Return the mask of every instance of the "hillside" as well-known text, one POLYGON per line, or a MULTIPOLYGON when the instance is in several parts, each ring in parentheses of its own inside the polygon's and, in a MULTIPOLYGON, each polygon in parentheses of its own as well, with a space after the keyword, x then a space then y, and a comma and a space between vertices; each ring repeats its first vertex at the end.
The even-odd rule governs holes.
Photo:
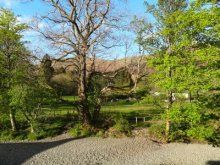
MULTIPOLYGON (((87 61, 87 68, 88 74, 92 72, 101 73, 106 75, 115 74, 115 73, 120 71, 121 74, 119 75, 124 82, 132 84, 136 86, 140 83, 142 79, 151 73, 152 73, 152 69, 148 68, 146 64, 146 59, 148 58, 141 56, 134 56, 136 57, 132 57, 124 59, 109 60, 97 59, 93 61, 89 59, 87 61), (130 81, 131 82, 126 82, 126 81, 130 81)), ((76 86, 76 72, 75 59, 71 59, 59 60, 51 59, 50 66, 46 66, 51 68, 52 72, 50 79, 51 84, 57 88, 62 89, 64 93, 68 94, 72 94, 72 93, 76 94, 77 87, 76 86)), ((117 78, 112 78, 115 79, 117 78)))

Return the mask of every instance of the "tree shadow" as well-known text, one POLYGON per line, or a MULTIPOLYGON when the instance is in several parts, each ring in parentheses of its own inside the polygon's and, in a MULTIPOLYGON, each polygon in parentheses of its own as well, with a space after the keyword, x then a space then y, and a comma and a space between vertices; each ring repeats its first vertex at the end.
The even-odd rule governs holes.
POLYGON ((31 142, 5 143, 0 143, 0 165, 19 165, 23 163, 33 156, 44 151, 58 146, 76 139, 81 139, 79 138, 67 138, 69 139, 58 140, 60 141, 46 142, 31 142))
POLYGON ((206 165, 220 165, 220 159, 219 161, 217 160, 213 161, 215 160, 211 160, 207 162, 206 161, 206 165))

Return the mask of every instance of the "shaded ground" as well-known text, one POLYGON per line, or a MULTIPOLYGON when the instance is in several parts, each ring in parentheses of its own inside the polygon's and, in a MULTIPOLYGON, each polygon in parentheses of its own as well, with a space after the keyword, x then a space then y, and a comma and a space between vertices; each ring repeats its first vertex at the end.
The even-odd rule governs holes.
POLYGON ((214 148, 208 145, 194 144, 178 144, 174 143, 170 144, 160 144, 141 138, 129 138, 115 139, 109 138, 105 139, 99 138, 91 138, 77 139, 69 138, 66 134, 55 138, 37 142, 23 143, 0 143, 0 165, 16 165, 23 164, 28 165, 32 164, 37 165, 54 165, 63 164, 96 165, 100 164, 109 165, 113 164, 118 165, 157 165, 161 164, 165 165, 197 165, 220 165, 220 148, 214 148))

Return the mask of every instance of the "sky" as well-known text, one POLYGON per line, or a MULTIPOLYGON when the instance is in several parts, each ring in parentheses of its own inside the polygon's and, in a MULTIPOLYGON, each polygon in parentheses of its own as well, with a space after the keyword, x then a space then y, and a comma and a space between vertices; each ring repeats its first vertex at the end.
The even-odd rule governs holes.
MULTIPOLYGON (((0 6, 2 7, 11 9, 15 14, 15 15, 19 16, 19 21, 22 22, 29 24, 32 20, 34 16, 39 15, 43 15, 47 14, 50 9, 49 8, 45 3, 42 3, 42 0, 34 0, 30 1, 26 0, 0 0, 0 6)), ((30 31, 25 32, 24 35, 25 40, 30 41, 28 45, 29 48, 33 50, 39 50, 39 52, 35 52, 41 54, 46 54, 47 53, 52 55, 56 52, 51 51, 50 46, 48 46, 48 43, 43 40, 38 36, 40 35, 33 31, 28 30, 30 31)), ((145 11, 144 0, 127 0, 127 4, 121 7, 128 9, 126 10, 132 15, 144 16, 145 15, 145 11)), ((120 54, 122 48, 115 51, 120 54)), ((148 0, 149 3, 153 3, 156 1, 152 0, 148 0)), ((43 27, 43 23, 41 26, 43 27)))

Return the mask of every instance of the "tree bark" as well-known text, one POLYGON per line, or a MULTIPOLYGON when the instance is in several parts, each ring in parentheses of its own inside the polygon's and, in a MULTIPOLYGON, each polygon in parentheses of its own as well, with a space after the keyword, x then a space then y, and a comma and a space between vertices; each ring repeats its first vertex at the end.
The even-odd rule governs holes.
POLYGON ((136 90, 137 88, 137 82, 138 84, 137 78, 133 78, 132 80, 133 84, 132 82, 133 86, 130 91, 129 93, 132 95, 136 90))
POLYGON ((31 133, 33 133, 35 132, 34 128, 33 123, 30 122, 29 125, 30 123, 31 133))
MULTIPOLYGON (((25 113, 23 113, 29 125, 31 130, 29 131, 32 133, 36 132, 35 131, 33 121, 33 119, 29 118, 27 113, 23 112, 25 113)), ((35 117, 35 119, 36 119, 36 118, 35 117)))
POLYGON ((98 98, 96 102, 95 108, 93 114, 93 121, 96 122, 99 118, 101 107, 101 98, 98 98))
MULTIPOLYGON (((166 126, 165 133, 167 143, 169 141, 169 137, 171 124, 168 114, 168 113, 172 107, 173 101, 173 93, 171 89, 169 92, 168 90, 168 103, 166 115, 167 115, 166 118, 166 126)), ((172 69, 171 67, 167 68, 169 69, 168 77, 172 79, 172 69)), ((168 49, 170 51, 168 52, 170 56, 171 52, 170 50, 171 50, 171 49, 168 49)))
POLYGON ((172 107, 173 101, 173 92, 171 91, 172 92, 168 92, 168 103, 167 110, 166 114, 167 112, 166 123, 165 133, 167 142, 168 142, 169 138, 170 131, 170 127, 171 123, 169 118, 168 113, 172 107))
POLYGON ((191 104, 192 100, 192 94, 190 90, 189 92, 189 101, 191 104))
POLYGON ((16 120, 15 119, 15 115, 13 111, 11 109, 10 111, 10 115, 9 113, 11 125, 12 131, 17 131, 16 120))
POLYGON ((83 124, 90 125, 91 121, 91 116, 88 105, 88 100, 87 87, 87 83, 86 62, 86 54, 84 50, 83 54, 80 55, 80 65, 79 88, 79 105, 80 117, 83 123, 83 124))

